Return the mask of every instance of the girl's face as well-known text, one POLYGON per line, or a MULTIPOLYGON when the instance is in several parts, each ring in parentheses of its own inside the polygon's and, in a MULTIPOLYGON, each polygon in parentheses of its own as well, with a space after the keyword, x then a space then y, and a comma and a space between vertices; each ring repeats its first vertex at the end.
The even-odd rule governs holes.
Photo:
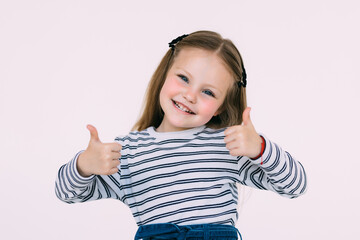
POLYGON ((206 124, 213 116, 219 114, 218 110, 225 98, 227 91, 233 84, 233 77, 225 67, 221 60, 215 53, 197 48, 185 48, 180 51, 168 73, 160 93, 160 103, 161 107, 164 112, 164 117, 157 131, 164 132, 178 131, 200 126, 206 124))

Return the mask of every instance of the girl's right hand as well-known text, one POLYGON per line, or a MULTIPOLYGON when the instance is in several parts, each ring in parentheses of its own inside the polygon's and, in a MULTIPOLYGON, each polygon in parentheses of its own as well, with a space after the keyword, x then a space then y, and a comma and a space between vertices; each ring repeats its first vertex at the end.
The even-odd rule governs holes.
POLYGON ((86 177, 93 175, 110 175, 118 172, 118 167, 116 167, 120 165, 120 160, 121 156, 120 152, 123 147, 118 143, 102 143, 99 138, 98 133, 95 127, 89 124, 87 128, 90 132, 90 140, 87 149, 79 155, 77 162, 77 169, 81 176, 86 177))

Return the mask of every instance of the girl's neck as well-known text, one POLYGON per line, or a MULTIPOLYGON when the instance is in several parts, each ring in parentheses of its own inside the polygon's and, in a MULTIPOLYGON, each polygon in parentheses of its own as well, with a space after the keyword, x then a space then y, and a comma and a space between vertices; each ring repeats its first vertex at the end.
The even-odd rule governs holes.
POLYGON ((171 125, 168 124, 164 121, 163 120, 157 129, 156 127, 156 132, 174 132, 185 131, 190 129, 194 129, 192 128, 188 128, 178 127, 171 125))
POLYGON ((186 130, 172 131, 160 132, 159 130, 154 127, 150 127, 146 130, 150 133, 150 135, 160 139, 166 138, 165 139, 177 137, 185 138, 192 137, 200 132, 207 127, 204 125, 201 126, 192 128, 184 129, 186 130))
POLYGON ((156 132, 175 132, 184 131, 190 129, 192 128, 173 128, 175 127, 169 128, 163 125, 160 125, 157 129, 156 127, 156 132))

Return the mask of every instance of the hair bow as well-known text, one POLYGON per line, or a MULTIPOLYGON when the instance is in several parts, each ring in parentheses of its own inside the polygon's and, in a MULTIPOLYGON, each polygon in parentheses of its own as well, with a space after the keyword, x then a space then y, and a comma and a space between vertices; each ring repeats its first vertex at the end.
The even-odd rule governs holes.
POLYGON ((185 35, 180 36, 175 39, 174 39, 169 43, 169 47, 173 48, 171 49, 174 50, 175 48, 175 44, 176 44, 182 40, 184 38, 188 36, 188 34, 183 34, 185 35))

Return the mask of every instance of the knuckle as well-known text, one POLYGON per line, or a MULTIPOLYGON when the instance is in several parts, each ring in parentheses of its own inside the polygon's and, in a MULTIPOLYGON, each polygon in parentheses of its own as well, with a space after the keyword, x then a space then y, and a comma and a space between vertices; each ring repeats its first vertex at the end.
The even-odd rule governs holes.
POLYGON ((120 143, 112 143, 111 145, 112 147, 117 149, 121 149, 122 147, 120 143))
POLYGON ((111 145, 107 144, 105 145, 105 149, 107 152, 111 151, 111 145))
POLYGON ((113 168, 109 170, 109 175, 110 175, 114 174, 118 172, 118 169, 117 168, 113 168))

